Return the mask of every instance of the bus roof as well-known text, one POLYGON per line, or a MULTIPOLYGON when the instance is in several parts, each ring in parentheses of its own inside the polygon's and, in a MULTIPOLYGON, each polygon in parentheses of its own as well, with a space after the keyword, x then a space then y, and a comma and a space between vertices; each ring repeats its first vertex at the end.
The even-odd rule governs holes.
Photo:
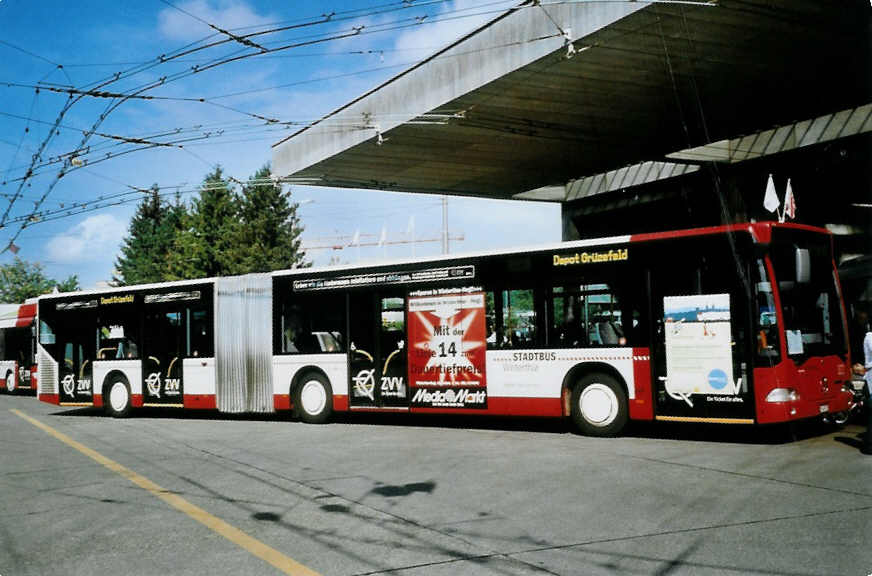
MULTIPOLYGON (((300 268, 263 273, 276 277, 310 274, 334 273, 352 270, 363 270, 376 269, 401 265, 436 263, 464 259, 472 259, 490 256, 496 256, 615 245, 664 240, 687 237, 731 233, 749 233, 755 243, 769 243, 773 228, 801 229, 832 236, 826 229, 793 223, 767 222, 743 223, 720 226, 606 237, 484 251, 401 259, 385 261, 314 268, 300 268)), ((164 288, 191 286, 214 283, 217 277, 205 278, 104 288, 73 292, 39 295, 40 300, 44 300, 85 295, 94 295, 164 288)))

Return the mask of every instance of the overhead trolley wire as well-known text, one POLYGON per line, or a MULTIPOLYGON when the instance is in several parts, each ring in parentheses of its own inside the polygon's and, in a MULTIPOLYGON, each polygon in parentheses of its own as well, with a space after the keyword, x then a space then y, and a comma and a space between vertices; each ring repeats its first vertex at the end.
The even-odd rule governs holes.
MULTIPOLYGON (((183 73, 163 77, 123 93, 110 93, 107 97, 114 98, 112 102, 100 116, 89 131, 85 133, 79 145, 67 156, 71 158, 81 151, 108 115, 123 103, 155 88, 165 85, 170 82, 225 64, 258 55, 265 52, 259 51, 254 53, 241 54, 215 59, 203 67, 195 66, 183 73)), ((9 213, 20 193, 25 182, 33 176, 33 165, 39 160, 54 135, 59 132, 57 128, 64 116, 74 104, 86 95, 80 93, 74 94, 70 93, 68 101, 59 114, 48 135, 43 141, 33 159, 32 165, 27 171, 0 220, 0 226, 4 226, 9 217, 9 213)), ((184 53, 188 53, 231 41, 230 39, 205 46, 196 47, 202 40, 189 44, 187 48, 169 57, 162 55, 146 67, 139 67, 115 74, 102 80, 86 85, 90 92, 99 92, 101 88, 149 68, 166 62, 184 53)), ((360 34, 364 27, 355 27, 345 33, 269 48, 267 53, 280 51, 312 44, 339 40, 360 34)), ((37 202, 35 212, 61 179, 72 168, 68 159, 55 178, 37 202)), ((420 25, 424 20, 419 18, 412 24, 402 24, 398 26, 387 26, 381 25, 379 29, 366 32, 371 33, 391 31, 420 25)), ((9 245, 0 249, 0 253, 4 252, 14 241, 26 226, 25 222, 11 239, 9 245)), ((311 25, 322 24, 332 20, 332 15, 327 15, 321 20, 309 23, 311 25)), ((455 20, 461 17, 431 19, 428 23, 450 20, 455 20)), ((252 117, 267 121, 276 121, 260 115, 248 113, 252 117)), ((245 36, 258 36, 279 30, 256 32, 245 36)), ((467 17, 486 14, 491 12, 480 12, 463 16, 467 17)), ((284 31, 290 27, 283 27, 284 31)))

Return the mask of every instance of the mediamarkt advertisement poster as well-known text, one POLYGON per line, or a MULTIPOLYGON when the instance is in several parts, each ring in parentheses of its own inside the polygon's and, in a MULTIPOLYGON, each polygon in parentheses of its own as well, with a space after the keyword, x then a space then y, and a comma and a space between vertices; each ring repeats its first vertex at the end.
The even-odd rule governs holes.
POLYGON ((411 408, 440 408, 483 409, 487 407, 485 368, 486 334, 485 295, 480 292, 458 293, 432 292, 412 294, 409 299, 408 330, 409 337, 408 358, 411 408))

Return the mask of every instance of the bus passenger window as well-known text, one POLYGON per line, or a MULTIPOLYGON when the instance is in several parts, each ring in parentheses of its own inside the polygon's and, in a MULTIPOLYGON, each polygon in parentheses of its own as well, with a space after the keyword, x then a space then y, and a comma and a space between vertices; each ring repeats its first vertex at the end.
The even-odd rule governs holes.
POLYGON ((139 354, 138 346, 132 337, 136 331, 132 322, 107 320, 98 330, 97 360, 118 359, 139 359, 139 354))
POLYGON ((504 330, 503 347, 527 348, 534 347, 536 342, 536 313, 534 305, 533 290, 508 290, 502 292, 502 317, 504 330))
POLYGON ((622 308, 620 299, 608 284, 583 284, 579 285, 553 287, 548 307, 550 318, 548 323, 549 333, 549 346, 560 347, 616 347, 628 345, 627 335, 637 333, 640 314, 638 310, 630 307, 622 308))
POLYGON ((585 306, 585 315, 588 320, 587 325, 590 345, 599 346, 623 346, 626 342, 622 325, 622 317, 617 297, 606 284, 593 284, 582 287, 585 306))
POLYGON ((209 311, 202 309, 187 309, 189 329, 188 344, 188 357, 211 357, 213 353, 212 323, 209 311))
POLYGON ((294 302, 283 302, 282 313, 279 322, 276 346, 278 353, 287 354, 299 354, 340 353, 344 351, 345 313, 344 295, 338 294, 318 295, 307 294, 303 295, 294 295, 294 302))
POLYGON ((496 309, 494 292, 490 291, 485 293, 486 337, 487 349, 493 349, 499 346, 496 345, 501 339, 499 338, 500 328, 497 323, 497 319, 498 313, 496 309))

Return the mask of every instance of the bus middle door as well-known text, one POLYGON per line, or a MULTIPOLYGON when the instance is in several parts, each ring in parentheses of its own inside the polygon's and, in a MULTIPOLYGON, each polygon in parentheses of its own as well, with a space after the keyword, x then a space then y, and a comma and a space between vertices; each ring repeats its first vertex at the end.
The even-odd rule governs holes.
POLYGON ((146 314, 143 330, 142 376, 143 380, 143 402, 145 406, 183 407, 183 353, 185 342, 185 318, 181 311, 169 311, 165 309, 150 311, 146 314))
POLYGON ((351 408, 378 408, 407 410, 409 403, 409 391, 406 379, 407 365, 405 318, 405 296, 401 291, 374 294, 370 293, 356 293, 350 295, 349 384, 351 408))

